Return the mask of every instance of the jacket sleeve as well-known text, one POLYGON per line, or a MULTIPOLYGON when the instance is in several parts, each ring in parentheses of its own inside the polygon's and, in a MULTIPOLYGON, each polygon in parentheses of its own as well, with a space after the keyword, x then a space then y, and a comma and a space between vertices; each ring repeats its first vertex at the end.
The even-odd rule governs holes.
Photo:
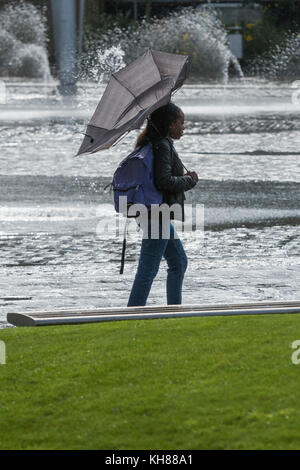
POLYGON ((172 153, 171 148, 168 142, 160 141, 153 144, 154 164, 154 181, 157 188, 163 191, 174 193, 186 191, 192 188, 196 185, 196 181, 192 177, 188 175, 180 176, 176 176, 172 175, 172 153))

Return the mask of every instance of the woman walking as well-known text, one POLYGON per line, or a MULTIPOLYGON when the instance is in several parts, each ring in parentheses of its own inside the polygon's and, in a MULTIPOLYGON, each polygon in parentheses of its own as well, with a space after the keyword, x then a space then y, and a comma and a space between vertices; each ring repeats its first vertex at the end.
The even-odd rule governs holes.
POLYGON ((199 179, 195 172, 188 172, 184 175, 184 167, 173 145, 173 140, 181 139, 184 129, 184 115, 181 109, 173 103, 169 103, 153 112, 148 120, 147 126, 137 139, 136 148, 152 143, 154 158, 154 185, 163 193, 163 202, 169 206, 176 206, 180 208, 179 215, 177 210, 171 213, 168 221, 160 215, 157 221, 159 228, 158 238, 151 238, 151 223, 154 224, 153 215, 149 210, 147 224, 148 237, 143 237, 138 267, 127 306, 145 306, 154 279, 158 271, 163 256, 168 264, 166 288, 168 305, 182 304, 182 287, 184 276, 187 266, 187 258, 182 244, 170 220, 175 218, 184 221, 184 192, 194 187, 199 179), (168 239, 162 236, 166 229, 163 224, 168 224, 169 235, 168 239))

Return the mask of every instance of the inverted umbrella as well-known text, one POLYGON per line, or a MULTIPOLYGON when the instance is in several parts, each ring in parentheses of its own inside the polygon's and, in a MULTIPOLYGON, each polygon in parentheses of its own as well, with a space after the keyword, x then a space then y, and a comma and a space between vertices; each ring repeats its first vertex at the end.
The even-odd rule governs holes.
POLYGON ((88 153, 94 153, 100 150, 108 148, 126 132, 140 127, 144 121, 152 112, 170 101, 172 93, 182 85, 187 76, 188 56, 168 53, 154 50, 150 48, 144 54, 127 66, 112 75, 100 101, 87 127, 86 133, 77 155, 88 153))

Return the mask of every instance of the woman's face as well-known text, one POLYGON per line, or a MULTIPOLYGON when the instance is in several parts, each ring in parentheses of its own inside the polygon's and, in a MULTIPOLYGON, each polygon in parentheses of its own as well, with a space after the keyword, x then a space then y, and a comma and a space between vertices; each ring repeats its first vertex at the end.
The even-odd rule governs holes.
POLYGON ((182 137, 184 129, 184 115, 182 111, 181 111, 180 115, 171 125, 169 129, 169 137, 171 137, 173 139, 179 139, 182 137))

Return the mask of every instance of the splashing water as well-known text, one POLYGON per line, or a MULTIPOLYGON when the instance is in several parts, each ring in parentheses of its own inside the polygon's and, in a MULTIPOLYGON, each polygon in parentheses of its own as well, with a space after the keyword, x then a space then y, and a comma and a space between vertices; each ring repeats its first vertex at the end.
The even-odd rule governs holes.
POLYGON ((50 71, 46 48, 47 44, 46 26, 46 22, 45 18, 39 10, 31 4, 22 1, 8 5, 0 12, 0 61, 2 65, 0 68, 0 75, 5 76, 14 76, 49 79, 50 75, 50 71))
POLYGON ((300 45, 300 34, 293 32, 295 33, 286 33, 286 37, 281 43, 274 46, 268 51, 253 60, 249 67, 247 74, 258 77, 262 77, 270 79, 279 79, 279 80, 299 77, 300 69, 300 57, 299 53, 300 45))
POLYGON ((83 67, 80 76, 81 79, 90 78, 99 83, 103 83, 107 82, 111 73, 116 72, 125 66, 124 57, 125 53, 120 46, 112 46, 104 50, 101 48, 96 51, 95 55, 92 59, 88 70, 83 67))
POLYGON ((113 50, 113 46, 118 53, 123 50, 122 60, 127 64, 135 59, 149 47, 166 52, 189 55, 191 68, 190 76, 198 80, 216 80, 227 84, 229 67, 231 63, 240 78, 243 74, 238 62, 229 49, 227 32, 218 17, 216 11, 211 8, 197 7, 199 8, 185 8, 177 12, 173 12, 164 18, 155 18, 150 22, 144 20, 137 26, 130 26, 125 29, 116 27, 108 31, 98 40, 93 39, 85 44, 86 53, 83 57, 82 66, 89 78, 95 79, 95 70, 101 70, 106 67, 105 72, 114 72, 114 65, 110 59, 112 66, 107 68, 103 52, 98 55, 97 51, 113 50))

